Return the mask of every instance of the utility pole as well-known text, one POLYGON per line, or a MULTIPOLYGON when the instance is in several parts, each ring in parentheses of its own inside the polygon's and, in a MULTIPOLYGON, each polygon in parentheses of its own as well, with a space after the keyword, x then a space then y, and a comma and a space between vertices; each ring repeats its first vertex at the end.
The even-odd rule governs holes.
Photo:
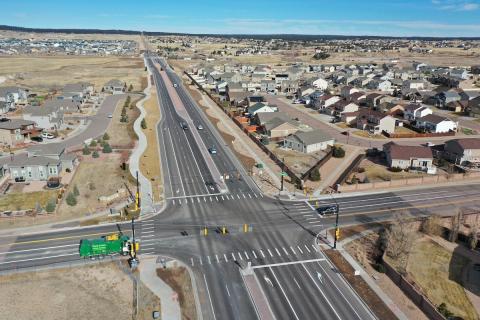
POLYGON ((131 242, 132 248, 131 253, 131 257, 129 260, 129 262, 131 269, 136 269, 139 263, 139 261, 137 257, 137 246, 135 238, 135 225, 134 218, 132 218, 132 224, 131 222, 132 230, 132 244, 131 242))
POLYGON ((281 192, 285 191, 284 190, 284 180, 285 170, 284 172, 285 166, 285 158, 282 158, 282 162, 283 166, 282 165, 281 180, 281 192))
POLYGON ((337 243, 339 236, 339 208, 340 210, 339 205, 335 198, 333 197, 331 193, 330 194, 331 198, 333 199, 336 205, 336 214, 335 225, 334 242, 333 249, 336 249, 337 243))
POLYGON ((135 211, 138 211, 141 207, 141 202, 140 195, 139 184, 138 171, 136 171, 136 188, 135 203, 135 211))

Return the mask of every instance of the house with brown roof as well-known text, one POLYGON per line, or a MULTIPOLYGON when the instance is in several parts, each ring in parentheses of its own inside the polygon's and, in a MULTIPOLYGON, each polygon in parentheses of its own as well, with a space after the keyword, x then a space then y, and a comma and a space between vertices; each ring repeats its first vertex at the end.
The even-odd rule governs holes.
POLYGON ((416 146, 398 145, 393 142, 391 142, 384 145, 383 150, 385 152, 387 163, 390 168, 397 168, 421 171, 431 174, 436 174, 436 168, 433 164, 433 155, 432 151, 429 147, 421 146, 416 146))
POLYGON ((418 128, 427 132, 438 133, 457 132, 457 123, 445 117, 433 114, 429 114, 425 116, 417 119, 415 125, 418 128))
POLYGON ((475 167, 480 167, 480 138, 465 138, 463 139, 456 139, 450 140, 445 142, 443 157, 448 160, 460 165, 464 166, 475 167))
POLYGON ((359 129, 368 131, 373 134, 382 134, 382 132, 390 133, 394 133, 396 125, 396 119, 391 116, 378 111, 370 110, 359 110, 356 119, 356 127, 359 129))
POLYGON ((38 136, 41 131, 40 129, 36 128, 36 125, 34 121, 25 120, 21 119, 7 119, 5 118, 0 120, 0 143, 11 146, 15 146, 24 143, 30 142, 30 138, 34 136, 38 136))

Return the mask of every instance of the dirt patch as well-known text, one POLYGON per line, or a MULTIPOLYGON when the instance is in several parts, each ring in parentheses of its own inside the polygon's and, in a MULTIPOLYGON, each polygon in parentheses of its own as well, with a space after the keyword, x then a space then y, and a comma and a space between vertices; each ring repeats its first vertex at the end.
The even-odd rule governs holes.
POLYGON ((158 145, 157 123, 160 118, 160 110, 158 104, 156 91, 152 87, 151 98, 144 103, 144 108, 147 114, 145 118, 146 128, 142 130, 147 139, 147 147, 140 159, 140 169, 145 176, 151 181, 152 187, 153 197, 155 201, 161 200, 161 196, 163 193, 163 183, 161 173, 160 158, 159 156, 158 145))
POLYGON ((61 269, 4 276, 0 278, 0 298, 2 302, 0 306, 1 319, 31 320, 36 319, 62 320, 67 319, 93 319, 132 320, 134 286, 132 281, 116 263, 106 263, 77 268, 61 269))
POLYGON ((192 320, 197 319, 195 302, 193 292, 191 281, 188 271, 183 267, 179 267, 177 268, 161 269, 157 269, 157 275, 171 287, 173 291, 177 292, 182 314, 182 320, 192 320))
POLYGON ((379 319, 386 320, 396 320, 397 318, 394 313, 390 310, 376 294, 362 278, 354 275, 354 269, 342 256, 338 251, 330 250, 325 250, 324 252, 343 276, 376 315, 379 319))
POLYGON ((127 147, 129 146, 133 146, 134 141, 138 139, 133 129, 133 124, 140 114, 140 111, 135 106, 137 99, 133 100, 130 105, 133 106, 132 108, 128 107, 126 109, 128 120, 128 122, 120 122, 122 110, 122 108, 125 102, 125 99, 123 99, 118 102, 114 112, 112 116, 112 119, 107 129, 107 132, 110 137, 109 143, 113 146, 123 146, 127 147))
POLYGON ((161 303, 160 298, 150 291, 146 285, 141 282, 138 282, 138 310, 137 314, 135 318, 137 320, 148 320, 152 319, 152 315, 154 311, 161 311, 161 303))

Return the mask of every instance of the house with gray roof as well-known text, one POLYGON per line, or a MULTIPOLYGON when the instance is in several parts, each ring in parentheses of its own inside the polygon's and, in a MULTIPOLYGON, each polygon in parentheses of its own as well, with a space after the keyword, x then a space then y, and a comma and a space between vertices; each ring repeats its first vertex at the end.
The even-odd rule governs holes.
POLYGON ((326 150, 330 146, 334 146, 335 140, 327 134, 320 130, 314 130, 305 132, 299 131, 285 138, 283 144, 284 147, 290 149, 300 152, 305 153, 311 153, 326 150))
POLYGON ((75 154, 65 154, 65 149, 60 143, 55 143, 51 144, 39 145, 27 149, 27 155, 16 156, 10 159, 4 166, 9 170, 11 178, 23 177, 27 181, 45 181, 52 177, 59 177, 65 170, 73 170, 78 163, 78 161, 75 154))
POLYGON ((25 105, 27 101, 27 90, 24 89, 19 87, 11 86, 9 87, 0 87, 0 102, 5 102, 6 104, 6 108, 7 112, 10 109, 15 109, 17 104, 21 104, 25 105))
POLYGON ((15 146, 21 144, 30 142, 30 138, 39 134, 40 130, 35 126, 35 122, 27 120, 19 119, 5 119, 0 119, 0 143, 10 146, 15 146))
POLYGON ((64 113, 73 113, 80 112, 80 102, 73 100, 69 100, 65 99, 61 100, 57 99, 51 99, 53 100, 48 100, 41 106, 28 106, 24 109, 23 114, 23 119, 32 121, 36 122, 38 127, 43 129, 52 130, 59 129, 63 128, 64 122, 64 113))
POLYGON ((115 94, 121 94, 125 92, 126 90, 126 83, 123 81, 117 79, 113 79, 109 81, 103 86, 102 91, 105 92, 115 94))

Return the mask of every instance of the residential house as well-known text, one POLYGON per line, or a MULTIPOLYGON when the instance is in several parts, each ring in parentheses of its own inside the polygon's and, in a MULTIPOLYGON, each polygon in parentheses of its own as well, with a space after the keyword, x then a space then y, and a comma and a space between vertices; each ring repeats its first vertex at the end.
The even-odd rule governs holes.
POLYGON ((350 86, 343 86, 341 90, 341 97, 345 98, 346 99, 350 98, 352 95, 352 94, 360 92, 357 88, 350 86))
POLYGON ((70 100, 55 100, 48 100, 41 106, 27 106, 23 111, 23 119, 28 120, 34 121, 40 129, 52 130, 59 129, 63 128, 64 122, 64 113, 74 113, 80 111, 80 103, 70 100))
POLYGON ((263 96, 259 96, 253 95, 248 97, 248 106, 252 106, 258 103, 264 103, 265 101, 265 100, 263 96))
POLYGON ((35 126, 35 122, 21 119, 0 119, 0 143, 10 146, 15 146, 21 144, 30 142, 30 138, 39 134, 40 130, 35 126))
MULTIPOLYGON (((263 124, 263 128, 265 133, 273 140, 285 137, 295 133, 299 130, 299 123, 296 121, 291 119, 287 120, 281 118, 283 117, 274 117, 263 124)), ((280 114, 278 113, 272 113, 275 114, 280 114)))
POLYGON ((424 90, 425 88, 425 82, 422 80, 407 80, 403 82, 401 90, 403 94, 412 90, 424 90))
POLYGON ((466 139, 458 139, 450 140, 445 142, 443 155, 447 160, 451 161, 456 164, 464 166, 480 168, 480 138, 468 138, 466 139))
POLYGON ((404 109, 404 119, 409 121, 413 121, 417 119, 433 113, 432 109, 423 105, 415 104, 408 104, 404 109))
POLYGON ((356 119, 356 126, 358 129, 365 130, 373 134, 382 134, 382 132, 391 133, 395 132, 396 123, 396 119, 392 116, 383 114, 382 112, 370 110, 359 110, 356 119))
POLYGON ((391 82, 387 80, 372 80, 367 84, 367 88, 371 89, 372 90, 377 90, 385 92, 385 91, 389 91, 391 88, 391 82))
POLYGON ((366 103, 370 108, 374 108, 380 104, 381 102, 380 100, 384 95, 377 93, 371 93, 366 96, 366 103))
POLYGON ((354 103, 346 101, 347 100, 340 100, 335 103, 324 109, 324 112, 330 115, 335 116, 339 116, 342 114, 340 113, 349 112, 355 112, 359 110, 359 106, 354 103))
POLYGON ((312 82, 313 87, 314 87, 320 90, 326 90, 328 87, 328 81, 322 78, 318 78, 318 79, 312 82))
POLYGON ((322 110, 332 105, 340 100, 340 98, 339 96, 331 95, 323 95, 313 101, 315 109, 322 110))
POLYGON ((116 94, 121 94, 125 92, 126 90, 126 83, 123 81, 116 79, 114 79, 109 81, 103 86, 102 91, 109 93, 116 94))
POLYGON ((455 101, 459 101, 461 100, 461 96, 460 95, 457 91, 450 90, 448 91, 443 91, 438 93, 431 98, 435 106, 442 108, 443 108, 448 104, 455 101))
POLYGON ((297 81, 289 80, 284 80, 286 81, 282 81, 280 86, 281 92, 288 94, 294 94, 297 92, 298 88, 298 83, 297 81))
POLYGON ((249 107, 248 108, 248 112, 252 117, 256 115, 257 113, 262 112, 277 112, 278 110, 278 108, 276 106, 272 105, 267 105, 259 102, 249 107))
POLYGON ((272 93, 276 91, 276 84, 274 80, 261 80, 260 84, 261 88, 260 90, 263 92, 270 92, 272 93))
POLYGON ((416 120, 415 127, 416 127, 427 132, 438 133, 444 133, 453 131, 453 132, 457 131, 457 123, 445 117, 440 116, 433 114, 429 114, 416 120))
POLYGON ((77 165, 78 161, 74 154, 65 154, 65 149, 61 144, 57 143, 31 147, 27 149, 27 155, 22 155, 14 157, 6 163, 12 179, 19 177, 23 177, 28 181, 45 181, 52 177, 58 177, 67 169, 71 171, 77 165))
POLYGON ((421 171, 431 174, 436 174, 436 168, 433 164, 433 154, 431 148, 423 146, 414 146, 398 145, 393 142, 391 142, 384 145, 383 149, 385 153, 387 162, 390 168, 397 168, 421 171))
POLYGON ((334 146, 335 140, 331 137, 320 130, 314 130, 312 131, 306 131, 308 132, 299 131, 285 138, 283 145, 286 148, 294 150, 299 152, 306 153, 311 153, 326 150, 330 146, 334 146))
POLYGON ((364 106, 366 103, 366 99, 367 95, 364 92, 360 91, 359 92, 355 92, 350 95, 347 99, 350 102, 358 104, 356 105, 364 106))
POLYGON ((469 78, 469 74, 468 74, 467 70, 463 69, 453 69, 451 70, 450 70, 449 74, 451 77, 460 79, 465 80, 469 78))
POLYGON ((6 104, 6 110, 15 109, 17 104, 25 105, 27 102, 27 93, 28 91, 19 87, 16 87, 13 86, 9 87, 0 87, 0 102, 5 102, 6 104))
POLYGON ((468 107, 469 113, 469 114, 471 117, 480 118, 480 96, 469 101, 468 107))
POLYGON ((75 83, 67 84, 65 85, 62 91, 62 95, 60 97, 64 99, 73 99, 77 96, 79 101, 83 102, 90 97, 90 96, 94 91, 94 85, 86 82, 77 82, 79 83, 75 83))
POLYGON ((8 113, 9 109, 8 105, 6 101, 0 101, 0 114, 8 113))

